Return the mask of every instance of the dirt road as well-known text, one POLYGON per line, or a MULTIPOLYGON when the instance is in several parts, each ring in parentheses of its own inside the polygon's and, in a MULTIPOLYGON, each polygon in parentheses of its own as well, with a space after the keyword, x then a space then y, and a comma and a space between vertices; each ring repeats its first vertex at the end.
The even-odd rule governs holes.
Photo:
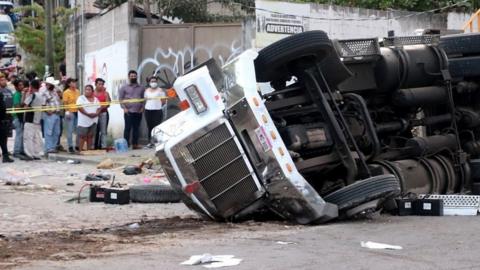
POLYGON ((480 263, 477 252, 480 246, 476 236, 479 220, 475 217, 466 218, 456 217, 393 217, 384 216, 371 221, 336 223, 320 226, 292 226, 281 223, 268 223, 226 224, 206 223, 190 219, 184 220, 175 219, 154 221, 141 225, 137 232, 127 227, 111 231, 65 234, 50 234, 0 242, 0 259, 5 267, 15 266, 18 269, 204 269, 199 266, 182 266, 178 264, 192 255, 206 253, 217 254, 231 254, 243 259, 241 264, 230 269, 480 269, 480 263), (371 250, 360 247, 360 242, 368 240, 403 246, 403 250, 371 250), (5 248, 5 242, 10 246, 11 251, 5 248), (5 250, 11 257, 5 258, 5 250))
MULTIPOLYGON (((480 269, 478 230, 480 226, 480 217, 403 217, 383 216, 370 220, 336 222, 320 226, 298 226, 283 222, 247 222, 236 224, 206 222, 199 219, 182 204, 133 204, 122 206, 83 202, 79 204, 72 201, 82 184, 84 175, 95 168, 91 165, 79 165, 42 161, 37 163, 16 162, 8 167, 28 173, 32 178, 33 186, 6 186, 0 182, 0 269, 205 269, 200 266, 182 266, 178 264, 195 254, 230 254, 242 259, 240 265, 224 269, 480 269), (360 241, 372 241, 402 246, 404 250, 369 250, 360 246, 360 241)), ((122 177, 122 181, 133 183, 141 182, 143 176, 122 177)))

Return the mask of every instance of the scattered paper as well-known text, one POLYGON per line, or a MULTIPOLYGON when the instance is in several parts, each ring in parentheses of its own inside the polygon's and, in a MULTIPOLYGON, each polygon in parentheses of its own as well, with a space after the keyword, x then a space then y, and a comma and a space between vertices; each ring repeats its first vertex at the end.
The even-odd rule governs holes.
POLYGON ((372 249, 381 249, 398 250, 402 250, 403 248, 401 246, 393 245, 386 244, 373 242, 369 241, 366 242, 362 241, 361 243, 361 247, 372 249))
POLYGON ((294 242, 289 242, 281 241, 277 241, 276 244, 283 245, 288 245, 297 244, 294 242))
POLYGON ((242 260, 243 259, 235 258, 231 258, 229 259, 224 261, 218 262, 214 262, 210 264, 203 266, 206 268, 219 268, 223 267, 234 266, 239 265, 242 260))
POLYGON ((4 181, 6 185, 23 186, 31 184, 31 180, 27 174, 16 170, 7 168, 8 169, 1 169, 0 172, 0 179, 4 181))
POLYGON ((137 229, 141 226, 137 223, 132 223, 134 224, 131 224, 127 227, 130 229, 137 229))
POLYGON ((237 257, 236 259, 234 255, 218 255, 205 254, 201 255, 195 255, 191 256, 188 260, 181 263, 179 264, 184 265, 202 265, 206 268, 216 268, 232 266, 238 265, 243 260, 238 258, 237 257))

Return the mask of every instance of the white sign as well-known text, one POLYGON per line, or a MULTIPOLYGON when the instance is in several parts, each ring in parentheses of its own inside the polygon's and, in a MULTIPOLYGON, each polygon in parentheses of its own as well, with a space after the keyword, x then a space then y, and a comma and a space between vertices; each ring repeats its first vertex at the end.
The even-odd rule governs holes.
MULTIPOLYGON (((100 78, 105 80, 105 86, 110 94, 112 99, 118 99, 118 89, 125 83, 128 76, 128 50, 127 41, 120 41, 109 46, 85 55, 85 62, 84 76, 85 80, 84 85, 90 84, 94 86, 95 79, 100 78)), ((119 104, 110 106, 109 111, 110 117, 108 129, 108 134, 112 134, 114 139, 123 137, 123 129, 124 127, 123 112, 119 104)))
POLYGON ((310 13, 310 4, 300 4, 284 2, 260 1, 256 1, 256 48, 262 48, 278 40, 290 35, 308 31, 308 19, 304 17, 310 13))

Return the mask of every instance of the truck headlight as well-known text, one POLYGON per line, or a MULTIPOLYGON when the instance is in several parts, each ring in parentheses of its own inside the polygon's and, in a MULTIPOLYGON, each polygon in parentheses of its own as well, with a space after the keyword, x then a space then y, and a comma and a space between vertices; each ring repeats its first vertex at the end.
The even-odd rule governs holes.
POLYGON ((198 89, 195 85, 191 85, 184 89, 195 110, 197 114, 199 114, 206 111, 207 109, 207 105, 205 102, 198 89))
POLYGON ((8 44, 14 44, 16 40, 15 41, 15 37, 11 35, 7 35, 6 42, 7 40, 8 44))

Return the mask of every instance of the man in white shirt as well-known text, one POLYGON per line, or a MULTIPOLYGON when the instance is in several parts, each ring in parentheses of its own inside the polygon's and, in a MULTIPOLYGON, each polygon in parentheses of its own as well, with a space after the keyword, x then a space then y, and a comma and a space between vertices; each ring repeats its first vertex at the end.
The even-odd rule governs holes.
POLYGON ((93 149, 93 141, 95 133, 98 120, 98 116, 101 112, 101 108, 99 100, 94 96, 94 89, 92 85, 86 85, 85 88, 84 94, 77 99, 76 104, 78 107, 78 124, 77 133, 79 137, 79 145, 80 151, 84 151, 84 144, 87 143, 87 149, 89 150, 93 149))

